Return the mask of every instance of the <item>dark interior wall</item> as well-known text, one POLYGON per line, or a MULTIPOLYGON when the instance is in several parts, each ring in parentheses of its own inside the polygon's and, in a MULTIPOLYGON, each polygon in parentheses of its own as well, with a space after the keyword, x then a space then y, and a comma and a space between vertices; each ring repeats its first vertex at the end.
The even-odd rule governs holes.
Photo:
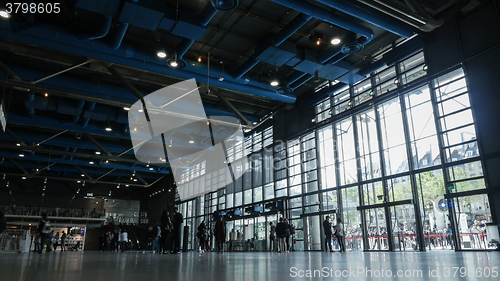
POLYGON ((173 181, 171 177, 169 177, 161 180, 147 190, 150 193, 144 197, 147 198, 141 201, 141 210, 145 210, 147 211, 150 223, 157 221, 159 222, 162 214, 163 210, 168 210, 172 214, 173 210, 173 206, 175 199, 175 186, 173 185, 173 181), (161 193, 154 195, 148 196, 157 191, 162 191, 161 193), (171 192, 167 191, 171 188, 171 192))
POLYGON ((469 14, 458 16, 433 32, 426 35, 426 46, 425 50, 430 74, 437 73, 455 65, 462 63, 466 74, 472 110, 476 125, 477 136, 481 154, 485 157, 483 164, 485 172, 486 183, 492 192, 489 196, 493 218, 497 223, 500 218, 500 205, 495 206, 494 202, 500 202, 500 151, 500 109, 500 92, 499 88, 500 66, 500 29, 499 14, 500 1, 496 0, 469 14))
POLYGON ((273 137, 275 142, 279 140, 284 141, 291 139, 298 136, 302 132, 311 128, 311 127, 316 124, 311 121, 315 116, 314 110, 314 106, 305 106, 304 103, 306 102, 305 98, 301 96, 297 100, 293 108, 288 110, 286 109, 281 111, 276 114, 274 118, 273 133, 274 133, 273 137))

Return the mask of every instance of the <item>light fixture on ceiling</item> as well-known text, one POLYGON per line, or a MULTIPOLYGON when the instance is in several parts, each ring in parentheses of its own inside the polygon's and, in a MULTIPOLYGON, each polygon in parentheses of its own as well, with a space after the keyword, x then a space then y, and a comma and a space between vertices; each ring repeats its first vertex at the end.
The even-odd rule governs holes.
POLYGON ((24 180, 26 180, 26 177, 24 176, 21 178, 24 180))
POLYGON ((99 151, 95 151, 96 156, 97 155, 100 155, 102 153, 99 151))
POLYGON ((224 72, 224 63, 225 62, 221 61, 220 62, 222 68, 222 72, 219 78, 217 79, 221 82, 225 81, 224 80, 224 76, 223 78, 224 72))
POLYGON ((152 167, 150 167, 149 170, 153 171, 155 169, 152 167))
POLYGON ((130 107, 124 107, 122 108, 126 111, 129 111, 130 109, 130 107))
MULTIPOLYGON (((171 138, 169 141, 169 145, 167 146, 172 147, 172 142, 173 142, 171 138)), ((160 158, 160 160, 161 160, 161 159, 160 158)))
POLYGON ((341 39, 336 37, 331 40, 331 44, 336 45, 337 45, 341 43, 341 39))
POLYGON ((198 56, 198 62, 201 63, 202 61, 202 60, 201 56, 198 56))
POLYGON ((194 144, 195 143, 194 140, 190 139, 192 140, 189 140, 190 145, 191 144, 194 144))
POLYGON ((21 146, 21 144, 20 143, 16 143, 16 146, 21 146))
POLYGON ((167 55, 164 49, 163 48, 161 49, 157 52, 157 56, 160 58, 165 58, 167 55))
POLYGON ((134 178, 133 181, 136 182, 137 182, 137 179, 134 178))
POLYGON ((5 10, 1 10, 0 12, 0 16, 4 18, 10 18, 10 14, 6 11, 5 10))
POLYGON ((48 97, 49 95, 46 91, 44 94, 45 97, 48 97))
POLYGON ((89 161, 89 164, 93 165, 95 163, 93 161, 89 161))
POLYGON ((161 161, 164 162, 166 162, 166 159, 162 159, 161 161))
POLYGON ((120 187, 120 183, 118 183, 117 188, 118 190, 120 187))
POLYGON ((106 165, 108 162, 109 164, 109 160, 105 160, 106 165))
POLYGON ((78 179, 77 183, 81 183, 80 179, 79 181, 78 179))
POLYGON ((108 121, 105 129, 105 130, 109 132, 113 130, 112 129, 108 121))
POLYGON ((82 177, 86 176, 84 175, 86 174, 81 174, 82 177))
POLYGON ((141 107, 138 111, 140 113, 142 113, 144 111, 141 107))
POLYGON ((150 166, 150 161, 147 162, 149 163, 145 166, 148 167, 150 166))
POLYGON ((128 183, 127 185, 126 183, 125 187, 129 187, 128 183))
POLYGON ((319 38, 316 42, 316 45, 320 45, 321 44, 321 40, 319 38))
POLYGON ((275 87, 279 85, 279 83, 276 79, 270 82, 271 87, 272 86, 275 87))
POLYGON ((19 157, 24 157, 25 156, 22 152, 21 154, 20 152, 19 157))

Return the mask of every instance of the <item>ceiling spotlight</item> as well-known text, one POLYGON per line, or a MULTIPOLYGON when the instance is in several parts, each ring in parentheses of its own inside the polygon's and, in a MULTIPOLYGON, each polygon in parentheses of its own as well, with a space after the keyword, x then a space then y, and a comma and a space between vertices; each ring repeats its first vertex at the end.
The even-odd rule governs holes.
POLYGON ((143 111, 142 107, 141 109, 138 110, 139 113, 142 113, 143 111))
POLYGON ((0 16, 4 18, 9 18, 10 16, 11 15, 4 10, 1 10, 0 12, 0 16))
POLYGON ((24 176, 21 178, 24 180, 27 178, 24 176))
POLYGON ((280 83, 276 80, 274 80, 270 82, 270 85, 274 87, 278 86, 279 84, 280 83))
POLYGON ((194 140, 190 139, 192 140, 189 140, 190 145, 191 144, 194 144, 194 140))
POLYGON ((82 174, 80 175, 83 177, 86 175, 82 174))
POLYGON ((134 178, 133 181, 136 182, 137 182, 137 179, 134 178))
POLYGON ((312 120, 311 122, 315 122, 317 120, 313 119, 312 120))
POLYGON ((164 159, 161 157, 158 159, 161 161, 164 159))
POLYGON ((210 123, 211 122, 207 121, 207 125, 210 125, 210 123))
POLYGON ((148 167, 150 166, 150 161, 147 162, 149 163, 145 166, 148 167))
POLYGON ((82 186, 85 186, 85 181, 83 181, 82 186))
POLYGON ((45 94, 44 92, 44 96, 47 97, 50 95, 46 92, 45 94))
POLYGON ((151 170, 151 171, 155 169, 152 167, 150 167, 149 170, 151 170))
POLYGON ((331 40, 331 44, 336 45, 340 43, 342 41, 338 38, 334 38, 331 40))
POLYGON ((80 191, 80 189, 78 189, 76 193, 78 194, 80 191))
POLYGON ((102 153, 100 151, 96 151, 95 153, 96 155, 100 155, 102 153))
POLYGON ((21 146, 21 144, 20 143, 16 143, 16 146, 21 146))
POLYGON ((202 59, 200 55, 198 58, 198 62, 201 63, 202 61, 202 59))
POLYGON ((320 45, 321 41, 321 40, 318 39, 316 42, 316 45, 320 45))
POLYGON ((47 178, 45 178, 44 181, 44 183, 47 183, 47 178))
POLYGON ((117 188, 118 190, 120 187, 120 183, 118 183, 117 188))
POLYGON ((90 161, 89 164, 93 165, 95 163, 92 161, 90 161))
MULTIPOLYGON (((169 147, 172 147, 172 139, 170 139, 169 142, 169 147)), ((161 159, 160 158, 160 160, 161 160, 161 159)))
POLYGON ((126 111, 129 111, 131 109, 128 107, 124 107, 122 108, 126 111))
POLYGON ((22 153, 18 155, 20 156, 18 157, 24 157, 24 154, 22 153))
POLYGON ((166 159, 162 159, 161 161, 164 162, 166 162, 166 159))
POLYGON ((109 132, 110 131, 112 131, 112 129, 110 125, 108 124, 110 123, 108 123, 105 129, 105 130, 109 132))
POLYGON ((133 177, 130 177, 130 180, 133 180, 133 177))
POLYGON ((79 181, 78 179, 77 183, 81 183, 80 179, 79 181))
POLYGON ((129 187, 129 185, 127 184, 124 186, 129 187))
POLYGON ((109 160, 105 160, 105 163, 109 163, 109 160))
POLYGON ((222 76, 217 79, 221 82, 225 81, 224 80, 224 76, 223 78, 222 76))
POLYGON ((157 56, 161 58, 164 58, 168 55, 166 53, 163 49, 157 52, 157 56))
POLYGON ((176 60, 171 60, 173 61, 170 61, 169 65, 174 68, 178 67, 178 64, 176 60))

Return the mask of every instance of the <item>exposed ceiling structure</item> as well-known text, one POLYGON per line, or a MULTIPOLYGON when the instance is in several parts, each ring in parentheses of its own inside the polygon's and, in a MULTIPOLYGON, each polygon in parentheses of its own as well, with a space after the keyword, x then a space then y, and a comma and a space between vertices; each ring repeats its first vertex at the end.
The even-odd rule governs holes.
MULTIPOLYGON (((372 63, 373 55, 396 41, 438 28, 454 14, 474 9, 481 1, 444 0, 440 1, 416 0, 309 0, 214 0, 208 1, 98 0, 62 1, 57 8, 48 1, 20 1, 27 4, 44 5, 44 13, 23 12, 24 6, 20 5, 17 13, 3 14, 0 20, 0 81, 7 123, 7 131, 0 133, 0 174, 18 178, 22 176, 42 181, 46 178, 52 179, 147 188, 162 178, 171 176, 167 159, 163 164, 144 163, 135 158, 131 140, 127 109, 143 96, 183 80, 195 78, 198 83, 207 116, 236 116, 247 130, 256 128, 278 111, 293 106, 298 97, 312 98, 316 87, 330 80, 351 85, 390 61, 372 63)), ((4 0, 0 7, 3 12, 10 8, 4 0)))

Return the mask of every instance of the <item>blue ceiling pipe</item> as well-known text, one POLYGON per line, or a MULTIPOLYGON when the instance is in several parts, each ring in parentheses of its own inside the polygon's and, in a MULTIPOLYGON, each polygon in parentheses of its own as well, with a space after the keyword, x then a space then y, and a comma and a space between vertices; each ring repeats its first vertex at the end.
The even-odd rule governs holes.
POLYGON ((129 23, 124 22, 120 22, 115 26, 113 35, 111 37, 110 43, 110 47, 116 50, 117 49, 121 46, 122 41, 125 35, 129 25, 129 23))
MULTIPOLYGON (((50 170, 44 170, 36 174, 42 176, 47 175, 52 172, 59 172, 70 173, 65 175, 66 177, 78 179, 84 181, 89 182, 88 177, 81 177, 81 173, 73 167, 63 167, 56 165, 50 166, 50 170)), ((155 179, 159 177, 158 174, 162 175, 169 174, 168 170, 165 172, 158 173, 156 169, 147 173, 141 172, 142 174, 140 176, 148 179, 153 178, 155 179)), ((24 163, 22 165, 24 169, 33 170, 42 169, 46 166, 40 165, 24 163)), ((106 171, 96 169, 90 170, 85 170, 86 174, 94 175, 94 177, 98 175, 103 175, 106 171)), ((125 171, 121 172, 119 171, 115 171, 108 174, 108 175, 113 176, 123 176, 130 177, 130 172, 125 171)), ((8 167, 15 168, 16 166, 11 163, 4 163, 0 165, 0 167, 8 167)), ((134 182, 134 184, 139 184, 138 182, 134 182)))
MULTIPOLYGON (((34 108, 26 106, 26 115, 30 118, 34 118, 35 112, 34 108)), ((34 99, 34 94, 33 92, 29 92, 25 94, 25 103, 28 103, 33 101, 34 99)))
MULTIPOLYGON (((93 83, 63 75, 60 75, 44 81, 38 84, 46 87, 89 95, 95 97, 104 97, 104 98, 116 100, 132 104, 136 101, 136 98, 126 90, 120 87, 110 85, 93 83)), ((48 75, 50 73, 20 67, 16 67, 15 70, 24 80, 29 81, 48 75)), ((229 116, 236 117, 233 112, 227 109, 208 105, 204 105, 206 114, 210 116, 229 116)), ((55 106, 51 109, 50 104, 51 100, 40 97, 34 97, 34 104, 29 104, 37 109, 48 110, 58 110, 55 106)), ((247 119, 252 122, 258 122, 261 118, 257 115, 249 114, 244 114, 247 119)), ((118 109, 115 107, 107 107, 106 112, 113 112, 118 109)), ((97 119, 91 114, 90 119, 105 121, 108 119, 97 119)), ((0 77, 6 77, 1 72, 0 77)), ((75 111, 74 115, 81 115, 75 111)), ((103 105, 99 105, 100 108, 106 107, 103 105)), ((124 124, 128 123, 127 119, 123 123, 124 124)), ((142 93, 146 96, 148 93, 142 93)), ((92 110, 86 112, 91 112, 92 110)))
POLYGON ((314 77, 314 75, 310 74, 306 74, 299 79, 290 85, 291 88, 296 89, 307 82, 308 81, 314 77))
MULTIPOLYGON (((303 25, 307 23, 312 17, 302 13, 298 15, 268 41, 263 41, 254 49, 259 50, 265 50, 271 46, 276 47, 278 46, 300 29, 303 25)), ((234 79, 239 79, 259 62, 256 58, 256 54, 254 54, 235 70, 232 75, 234 79)))
POLYGON ((328 6, 341 11, 352 16, 360 19, 405 38, 411 37, 414 33, 415 29, 408 25, 404 24, 398 20, 374 9, 360 3, 356 1, 334 0, 315 0, 328 6))
MULTIPOLYGON (((138 51, 124 44, 119 49, 114 50, 105 44, 99 41, 82 41, 78 40, 70 33, 60 28, 48 24, 31 28, 21 32, 14 33, 7 30, 8 26, 8 22, 0 21, 0 36, 5 38, 71 53, 100 60, 163 74, 184 79, 190 79, 194 78, 198 81, 205 81, 207 72, 201 74, 189 72, 189 71, 167 67, 164 60, 158 58, 156 55, 138 51)), ((296 97, 292 95, 279 93, 266 89, 259 88, 251 85, 247 85, 251 79, 245 78, 233 81, 220 81, 217 79, 210 80, 212 85, 258 96, 276 100, 288 103, 295 103, 296 97)), ((196 64, 193 62, 187 61, 188 65, 196 64)))
MULTIPOLYGON (((157 173, 168 174, 168 170, 158 171, 152 171, 144 165, 138 165, 134 166, 130 165, 116 163, 112 161, 108 163, 101 166, 89 164, 90 159, 86 160, 78 159, 68 160, 60 158, 51 158, 49 162, 53 163, 69 165, 76 165, 86 169, 99 168, 114 169, 128 171, 132 171, 150 173, 157 173)), ((43 162, 42 167, 46 165, 47 157, 43 156, 32 156, 19 157, 18 152, 12 152, 4 151, 0 153, 0 157, 9 158, 26 161, 43 162)), ((70 168, 70 172, 74 170, 74 168, 70 168)), ((27 167, 22 166, 26 169, 27 167)), ((53 169, 51 166, 51 170, 53 169)))
MULTIPOLYGON (((198 21, 201 26, 207 26, 211 19, 214 17, 218 10, 212 4, 208 3, 200 15, 198 21)), ((194 40, 186 38, 183 38, 176 48, 175 51, 177 56, 180 61, 183 57, 187 51, 191 46, 194 42, 194 40)), ((176 31, 174 31, 174 34, 176 34, 176 31)))
POLYGON ((100 24, 100 28, 92 32, 86 32, 78 34, 77 37, 82 40, 93 40, 102 38, 106 36, 110 30, 113 18, 109 16, 102 16, 103 20, 103 22, 101 26, 100 24))
MULTIPOLYGON (((96 104, 94 103, 96 102, 91 102, 86 104, 85 112, 92 112, 94 109, 96 104)), ((86 127, 88 125, 90 118, 83 118, 81 124, 82 127, 86 127)))

